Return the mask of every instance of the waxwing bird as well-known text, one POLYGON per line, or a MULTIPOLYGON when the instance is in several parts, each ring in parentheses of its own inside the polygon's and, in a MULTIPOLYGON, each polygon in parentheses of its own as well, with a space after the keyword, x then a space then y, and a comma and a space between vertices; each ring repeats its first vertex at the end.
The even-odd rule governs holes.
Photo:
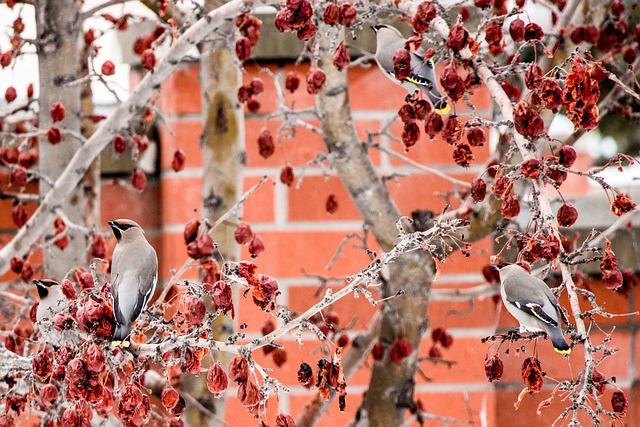
POLYGON ((376 34, 377 43, 375 57, 377 64, 386 76, 407 89, 410 93, 419 89, 427 95, 436 110, 439 114, 448 114, 450 107, 438 88, 435 70, 435 66, 432 60, 423 58, 425 53, 423 49, 416 51, 411 51, 411 60, 410 62, 412 74, 401 82, 395 77, 393 59, 395 53, 400 49, 404 49, 406 40, 396 28, 382 24, 377 25, 373 25, 372 28, 376 34))
MULTIPOLYGON (((36 310, 37 327, 40 331, 44 341, 57 348, 61 347, 64 343, 64 338, 61 332, 55 329, 52 322, 54 316, 64 310, 68 304, 66 297, 62 294, 60 285, 57 281, 46 279, 34 279, 33 282, 37 288, 39 299, 39 304, 36 310)), ((70 335, 68 344, 72 344, 76 341, 70 335)))
POLYGON ((564 354, 569 354, 571 349, 563 337, 560 322, 560 318, 568 326, 568 322, 555 297, 545 282, 531 275, 523 268, 516 264, 501 264, 495 268, 499 271, 501 286, 501 294, 503 302, 509 312, 520 322, 520 332, 532 332, 545 331, 551 340, 555 351, 564 354))
POLYGON ((116 321, 116 328, 113 338, 115 344, 126 341, 131 331, 132 324, 138 317, 154 293, 157 281, 158 262, 155 250, 148 242, 141 227, 134 221, 127 219, 119 219, 108 222, 117 240, 116 246, 113 253, 111 268, 111 290, 116 321))

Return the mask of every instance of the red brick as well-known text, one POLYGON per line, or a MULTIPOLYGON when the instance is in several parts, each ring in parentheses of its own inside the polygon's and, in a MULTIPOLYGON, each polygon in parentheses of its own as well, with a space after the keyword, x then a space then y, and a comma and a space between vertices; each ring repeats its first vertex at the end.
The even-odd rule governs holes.
POLYGON ((350 196, 344 187, 339 177, 335 176, 328 178, 321 176, 305 176, 299 189, 293 186, 288 190, 289 200, 289 204, 288 219, 292 221, 326 221, 349 220, 357 221, 362 220, 350 196), (333 193, 337 197, 338 203, 338 208, 335 213, 329 214, 326 209, 326 203, 328 196, 333 193))
POLYGON ((349 84, 349 99, 353 110, 386 110, 397 111, 402 105, 408 93, 405 89, 389 79, 375 66, 366 69, 359 67, 349 68, 348 72, 349 84))
MULTIPOLYGON (((395 180, 386 182, 391 196, 404 215, 410 216, 412 211, 418 209, 428 209, 438 213, 446 206, 446 202, 443 196, 446 192, 453 190, 453 184, 441 178, 436 177, 430 174, 415 174, 408 176, 398 176, 395 180), (440 197, 436 196, 438 193, 440 197)), ((460 173, 450 174, 451 177, 465 181, 470 182, 474 175, 462 172, 462 169, 460 173)), ((452 203, 454 208, 459 205, 456 203, 452 203)))
MULTIPOLYGON (((370 132, 371 133, 379 133, 381 129, 380 124, 377 120, 355 120, 354 122, 358 136, 363 143, 368 142, 370 132)), ((374 165, 380 165, 380 151, 374 148, 370 148, 368 151, 369 156, 374 165)), ((380 143, 380 136, 375 136, 372 140, 373 143, 380 143)))
POLYGON ((202 154, 200 144, 200 140, 203 130, 201 121, 183 120, 177 120, 175 121, 170 121, 165 125, 160 125, 160 137, 161 141, 160 148, 160 155, 161 169, 165 170, 170 169, 174 154, 177 149, 181 149, 186 153, 185 167, 189 168, 202 167, 202 154))
MULTIPOLYGON (((263 82, 264 90, 261 94, 257 95, 257 99, 260 103, 260 108, 257 114, 271 113, 277 110, 278 106, 277 103, 278 97, 275 87, 274 78, 277 78, 277 67, 271 64, 262 64, 258 65, 246 65, 242 78, 242 83, 245 85, 249 85, 253 78, 260 78, 263 82)), ((245 103, 245 114, 250 117, 253 114, 248 111, 245 103)))
POLYGON ((146 188, 142 191, 116 184, 116 181, 110 180, 108 181, 103 181, 101 188, 101 223, 104 228, 108 227, 108 221, 120 218, 127 218, 132 219, 139 223, 143 228, 154 228, 156 229, 161 227, 160 208, 161 204, 160 199, 160 188, 157 182, 150 180, 146 188))
MULTIPOLYGON (((509 346, 504 343, 499 350, 504 364, 504 380, 518 383, 522 383, 521 366, 526 357, 536 354, 542 365, 542 370, 546 372, 548 384, 553 384, 553 380, 561 380, 575 378, 584 368, 584 354, 580 344, 574 347, 568 360, 554 350, 550 340, 539 337, 537 345, 533 342, 519 341, 510 345, 510 355, 505 357, 504 352, 509 346), (516 350, 524 345, 527 351, 516 354, 516 350)), ((607 377, 615 377, 621 380, 630 379, 630 367, 631 351, 629 333, 616 332, 610 346, 615 346, 618 350, 615 355, 607 358, 597 368, 607 377)), ((599 345, 604 337, 601 333, 591 332, 590 336, 594 345, 599 345)), ((596 359, 600 358, 603 353, 597 352, 596 359)), ((493 349, 488 348, 487 353, 494 353, 493 349)))
MULTIPOLYGON (((259 422, 246 408, 241 405, 237 397, 237 386, 233 390, 227 391, 227 400, 225 404, 225 425, 236 427, 245 426, 254 426, 259 422)), ((268 425, 273 426, 275 423, 275 419, 279 411, 278 396, 272 395, 267 403, 267 412, 262 419, 267 421, 268 425)), ((234 385, 230 380, 230 386, 234 385)))
MULTIPOLYGON (((496 425, 505 426, 517 426, 522 425, 523 416, 528 417, 530 419, 535 419, 535 425, 551 426, 563 410, 570 405, 570 401, 564 398, 564 394, 556 394, 555 398, 549 407, 542 409, 540 415, 534 415, 540 402, 545 399, 551 397, 551 389, 545 388, 540 392, 533 395, 525 394, 517 412, 510 404, 517 402, 517 397, 520 392, 520 388, 510 388, 508 389, 497 389, 496 394, 497 401, 502 403, 496 407, 496 417, 497 421, 496 425)), ((601 399, 605 410, 611 410, 610 398, 613 391, 610 386, 601 399)), ((578 420, 581 425, 594 425, 584 412, 580 412, 578 420)), ((609 425, 611 420, 602 414, 600 418, 602 425, 609 425)), ((565 418, 558 421, 555 425, 568 425, 570 418, 565 418)), ((622 418, 623 425, 634 425, 632 424, 624 424, 629 418, 622 418)), ((628 390, 625 390, 625 394, 629 396, 628 390)), ((595 407, 591 406, 595 411, 595 407)))
POLYGON ((315 95, 309 94, 306 89, 306 75, 310 67, 306 62, 305 64, 295 65, 286 63, 282 69, 283 74, 281 84, 284 90, 285 104, 299 110, 307 109, 314 107, 316 99, 315 100, 315 95), (296 72, 300 80, 300 85, 296 92, 292 93, 285 89, 284 88, 284 80, 289 72, 296 72))
POLYGON ((161 88, 161 108, 163 113, 168 114, 196 114, 202 112, 202 106, 199 79, 199 66, 196 64, 188 64, 175 70, 171 76, 163 81, 161 88))
MULTIPOLYGON (((484 359, 487 353, 488 345, 481 343, 481 338, 458 338, 454 337, 453 345, 448 349, 441 348, 443 352, 443 360, 456 362, 450 367, 442 363, 433 363, 429 361, 425 361, 420 363, 421 370, 429 380, 428 381, 419 374, 416 378, 417 383, 434 383, 438 384, 457 383, 485 383, 486 379, 484 371, 484 359)), ((421 342, 419 357, 427 356, 432 344, 432 338, 428 337, 421 342)), ((431 320, 434 327, 438 325, 431 320)))
MULTIPOLYGON (((432 140, 425 132, 423 122, 418 122, 420 129, 421 135, 416 145, 412 147, 406 152, 403 143, 391 141, 391 148, 398 153, 416 162, 426 165, 444 165, 458 168, 461 172, 466 169, 456 166, 453 160, 453 156, 454 146, 446 143, 444 139, 438 134, 432 140)), ((483 147, 471 148, 474 155, 474 160, 470 165, 475 166, 484 164, 490 158, 489 143, 486 142, 483 147)), ((404 126, 400 120, 396 120, 389 128, 389 132, 394 135, 400 140, 404 126)), ((406 165, 406 161, 390 156, 392 165, 406 165)), ((460 121, 463 125, 467 120, 460 117, 460 121)), ((461 141, 467 142, 466 132, 461 141)), ((490 137, 485 128, 487 141, 490 137)))
MULTIPOLYGON (((601 304, 606 312, 618 315, 611 318, 603 317, 597 317, 597 321, 599 325, 625 325, 634 323, 634 315, 626 315, 634 312, 635 310, 631 304, 630 299, 625 297, 621 294, 617 293, 605 288, 601 281, 596 279, 591 279, 590 282, 589 290, 595 294, 597 301, 601 304)), ((578 295, 580 306, 582 311, 586 311, 593 308, 585 296, 578 295)), ((560 304, 568 310, 570 307, 566 292, 563 292, 560 299, 560 304)))
MULTIPOLYGON (((165 232, 162 236, 161 241, 161 248, 157 252, 159 263, 159 280, 168 279, 171 275, 171 270, 179 270, 188 258, 186 251, 186 246, 182 232, 174 233, 165 232)), ((187 270, 181 279, 198 279, 199 269, 192 268, 187 270)))
MULTIPOLYGON (((289 335, 287 340, 278 341, 284 348, 287 353, 287 360, 282 366, 278 367, 273 361, 273 357, 272 353, 265 355, 262 349, 258 349, 253 355, 254 360, 263 367, 268 367, 273 369, 272 376, 285 385, 291 387, 297 386, 302 387, 298 382, 297 377, 297 373, 302 362, 308 363, 317 375, 318 361, 323 358, 330 359, 334 353, 336 348, 333 344, 321 343, 317 338, 304 339, 302 345, 295 341, 294 338, 296 331, 294 330, 289 335)), ((368 368, 364 366, 360 366, 358 370, 347 380, 348 387, 357 385, 362 386, 368 385, 370 372, 368 368)), ((347 345, 345 352, 350 348, 347 345)))
POLYGON ((185 223, 191 218, 201 216, 202 199, 201 195, 202 189, 202 178, 186 177, 182 178, 179 174, 175 175, 171 176, 164 175, 161 179, 163 207, 162 211, 163 223, 168 224, 185 223))
MULTIPOLYGON (((344 256, 337 260, 330 271, 325 270, 325 267, 331 259, 343 238, 349 231, 263 231, 258 233, 264 241, 266 250, 253 261, 259 268, 259 272, 269 274, 275 277, 302 277, 304 273, 334 276, 343 276, 355 274, 369 264, 369 259, 361 249, 348 244, 343 249, 344 256)), ((242 254, 243 259, 250 259, 247 247, 243 245, 242 254)))
MULTIPOLYGON (((287 139, 283 137, 279 144, 277 137, 278 129, 283 123, 278 120, 271 120, 267 122, 265 119, 250 119, 245 122, 246 141, 245 146, 247 158, 247 167, 263 167, 268 166, 281 168, 288 161, 293 167, 299 167, 316 158, 318 152, 326 150, 321 136, 301 126, 296 127, 295 137, 292 139, 287 139), (273 136, 276 147, 274 154, 270 157, 266 159, 259 154, 258 141, 258 135, 263 128, 267 128, 273 136)), ((317 126, 318 122, 311 122, 312 126, 317 126)))
MULTIPOLYGON (((480 275, 483 266, 489 263, 490 256, 493 255, 493 246, 494 242, 492 237, 488 237, 471 244, 470 255, 466 256, 459 250, 448 256, 444 264, 438 265, 438 270, 441 277, 450 274, 471 274, 475 273, 480 275)), ((456 287, 450 284, 444 284, 443 287, 456 287)), ((437 280, 433 284, 439 288, 440 285, 437 280)), ((476 285, 484 283, 483 278, 481 282, 476 285)))
MULTIPOLYGON (((567 179, 562 184, 560 189, 564 198, 568 195, 580 195, 587 194, 593 191, 591 185, 591 180, 585 176, 581 176, 569 173, 567 179)), ((575 162, 571 169, 578 171, 588 172, 593 165, 593 160, 586 153, 579 153, 575 162)), ((547 185, 546 187, 551 197, 556 197, 557 192, 553 186, 547 185)))
MULTIPOLYGON (((246 328, 242 329, 248 333, 260 333, 262 327, 268 320, 273 319, 273 314, 266 312, 258 307, 253 301, 251 292, 244 293, 250 289, 248 287, 235 284, 231 286, 238 288, 238 298, 234 299, 234 303, 236 312, 236 324, 241 325, 246 324, 246 328)), ((279 296, 275 301, 279 305, 283 305, 283 297, 279 296)))
MULTIPOLYGON (((487 417, 487 425, 492 426, 508 425, 497 423, 494 415, 491 411, 499 401, 493 391, 476 391, 464 392, 458 391, 444 392, 436 391, 432 392, 426 391, 419 391, 416 395, 416 400, 420 400, 424 408, 426 413, 442 417, 451 417, 464 422, 474 421, 472 425, 483 425, 481 419, 482 415, 487 417), (486 400, 487 413, 483 414, 484 410, 483 409, 486 400)), ((424 427, 440 427, 444 425, 459 425, 455 423, 443 423, 441 419, 426 420, 424 427)), ((515 426, 524 425, 521 421, 519 424, 511 424, 515 426)), ((415 422, 411 426, 418 425, 415 422)))
MULTIPOLYGON (((275 217, 274 207, 275 203, 275 186, 280 185, 271 180, 267 180, 254 192, 250 195, 243 209, 242 218, 249 223, 259 222, 257 223, 273 222, 275 217)), ((249 177, 244 179, 244 193, 259 182, 261 178, 257 177, 249 177)))
MULTIPOLYGON (((318 427, 331 427, 347 425, 353 420, 357 409, 362 402, 363 396, 362 392, 350 391, 347 385, 346 407, 344 412, 340 412, 337 399, 334 399, 329 405, 327 410, 315 425, 318 427)), ((315 392, 310 392, 303 395, 298 394, 289 396, 289 400, 290 412, 297 415, 302 413, 305 406, 309 401, 315 397, 315 392)))
MULTIPOLYGON (((442 326, 446 328, 489 328, 493 326, 497 313, 498 308, 491 297, 486 297, 472 302, 462 301, 431 301, 428 306, 427 314, 431 325, 436 326, 442 326)), ((476 286, 477 284, 471 285, 476 286)))
MULTIPOLYGON (((331 306, 331 310, 335 311, 338 315, 340 319, 340 326, 345 327, 352 324, 352 329, 358 330, 362 330, 366 329, 377 308, 372 306, 361 294, 356 300, 352 293, 339 300, 331 306)), ((289 308, 297 312, 302 312, 308 309, 313 305, 321 301, 325 294, 326 290, 321 290, 319 296, 315 296, 319 289, 319 286, 293 286, 288 288, 289 300, 289 308)), ((331 289, 335 292, 343 288, 340 286, 331 286, 326 289, 331 289)), ((374 292, 374 299, 379 297, 374 292)))

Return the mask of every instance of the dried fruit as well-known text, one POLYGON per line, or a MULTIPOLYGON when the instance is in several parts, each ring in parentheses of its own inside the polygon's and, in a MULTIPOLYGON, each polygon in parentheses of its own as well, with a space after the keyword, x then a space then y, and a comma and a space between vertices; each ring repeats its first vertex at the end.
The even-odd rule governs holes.
POLYGON ((229 373, 229 378, 233 381, 239 383, 246 382, 249 376, 249 367, 247 361, 242 356, 236 355, 232 361, 228 369, 229 373))
POLYGON ((280 181, 284 184, 290 187, 293 184, 295 177, 294 171, 292 167, 288 162, 287 164, 285 164, 281 170, 280 175, 280 181))
POLYGON ((235 51, 238 58, 242 63, 250 59, 251 53, 251 44, 250 40, 246 37, 240 37, 236 42, 235 47, 235 51))
POLYGON ((254 235, 250 241, 249 244, 249 252, 252 257, 255 258, 261 254, 265 249, 265 246, 263 241, 261 237, 257 235, 254 235))
POLYGON ((393 59, 393 73, 397 80, 402 81, 411 76, 412 71, 411 68, 411 53, 406 49, 402 48, 397 50, 394 54, 393 59))
POLYGON ((307 88, 307 92, 310 94, 316 94, 320 92, 326 80, 326 75, 322 70, 316 69, 310 69, 306 76, 307 88))
POLYGON ((371 354, 375 361, 379 361, 383 359, 385 351, 383 344, 380 342, 376 342, 372 348, 371 353, 371 354))
POLYGON ((521 373, 527 390, 529 394, 533 394, 539 392, 543 384, 543 376, 540 363, 538 359, 534 357, 528 357, 524 362, 522 366, 521 373))
POLYGON ((340 72, 347 67, 350 63, 350 56, 348 51, 344 43, 342 41, 337 47, 333 55, 333 63, 340 72))
POLYGON ((424 1, 418 5, 415 15, 411 19, 410 23, 414 28, 417 33, 424 33, 429 29, 430 23, 437 15, 436 9, 431 1, 424 1))
POLYGON ((557 215, 558 224, 565 227, 569 227, 577 221, 578 215, 577 209, 572 205, 564 203, 558 210, 557 215))
POLYGON ((227 375, 222 367, 218 363, 214 363, 209 369, 207 373, 207 386, 210 392, 217 395, 223 393, 227 389, 228 385, 228 380, 227 375))
POLYGON ((174 156, 172 161, 171 164, 172 169, 176 172, 178 172, 184 169, 186 157, 186 153, 182 149, 178 149, 174 152, 174 156))
POLYGON ((312 369, 310 365, 304 362, 302 362, 299 369, 297 374, 298 382, 302 385, 306 386, 310 384, 313 378, 313 373, 312 369))
POLYGON ((62 138, 62 134, 59 128, 55 127, 56 126, 51 126, 47 131, 45 135, 50 143, 54 145, 55 145, 61 142, 62 138))
POLYGON ((540 135, 544 130, 544 122, 540 115, 532 109, 527 101, 523 99, 518 103, 514 109, 514 123, 516 131, 525 137, 533 139, 540 135))
POLYGON ((17 97, 17 93, 15 88, 12 86, 11 86, 7 88, 5 92, 5 100, 9 103, 13 102, 17 97))
POLYGON ((391 360, 394 364, 400 365, 413 351, 413 346, 411 342, 406 338, 401 338, 403 339, 398 339, 393 342, 390 349, 389 356, 391 360))
POLYGON ((504 218, 514 218, 518 216, 520 212, 520 206, 518 198, 516 195, 511 195, 507 198, 502 200, 501 213, 504 218))
POLYGON ((452 26, 447 39, 446 44, 447 49, 451 49, 455 52, 458 52, 466 47, 469 36, 469 32, 462 24, 456 24, 452 26))
POLYGON ((612 410, 617 413, 626 413, 628 407, 628 403, 626 398, 623 392, 617 389, 612 395, 611 400, 612 410))
MULTIPOLYGON (((298 88, 300 83, 300 79, 297 73, 293 72, 288 72, 285 78, 285 87, 289 92, 294 93, 298 88)), ((327 7, 328 8, 331 4, 327 7)))
POLYGON ((325 8, 323 15, 323 22, 328 25, 336 25, 339 23, 340 15, 340 8, 334 3, 329 3, 325 8))
POLYGON ((467 132, 467 141, 471 147, 482 147, 486 141, 485 132, 481 128, 477 127, 471 127, 467 132))
POLYGON ((146 186, 147 184, 147 180, 146 175, 143 171, 139 169, 135 169, 133 174, 132 175, 131 180, 132 187, 142 191, 146 186))
POLYGON ((265 159, 269 157, 274 154, 275 150, 275 146, 273 137, 271 133, 267 128, 263 128, 260 132, 258 138, 259 153, 265 159))
MULTIPOLYGON (((24 226, 27 220, 27 213, 24 205, 21 200, 13 207, 12 214, 13 223, 18 227, 24 226)), ((23 269, 24 271, 24 266, 23 269)))
POLYGON ((563 166, 567 168, 571 168, 576 160, 577 156, 576 152, 574 148, 569 146, 564 146, 560 148, 558 155, 559 159, 559 163, 563 166))
POLYGON ((191 258, 195 259, 199 259, 206 258, 212 256, 215 248, 213 240, 209 234, 205 233, 201 233, 196 239, 187 245, 187 253, 191 258))
POLYGON ((60 121, 64 120, 65 116, 65 108, 61 103, 57 102, 58 103, 54 103, 50 111, 50 114, 54 122, 60 121))
POLYGON ((486 182, 481 178, 476 178, 471 185, 470 194, 474 201, 479 202, 483 201, 486 196, 487 189, 486 182))
POLYGON ((253 233, 250 226, 247 222, 244 221, 239 224, 234 233, 234 238, 238 244, 245 244, 249 242, 253 237, 253 233))
POLYGON ((115 65, 110 61, 108 60, 103 63, 101 67, 101 71, 103 75, 108 76, 113 75, 115 72, 115 65))
POLYGON ((540 173, 540 160, 533 158, 525 161, 520 165, 520 172, 526 177, 534 179, 538 177, 540 173))
POLYGON ((636 204, 623 193, 618 193, 615 198, 611 205, 611 210, 615 215, 620 216, 636 208, 636 204))
POLYGON ((327 198, 325 206, 325 211, 326 209, 327 213, 332 214, 336 213, 338 209, 338 201, 337 196, 333 193, 331 193, 327 198))
POLYGON ((517 18, 510 23, 509 30, 510 35, 513 41, 518 42, 524 40, 525 30, 525 25, 523 19, 517 18))

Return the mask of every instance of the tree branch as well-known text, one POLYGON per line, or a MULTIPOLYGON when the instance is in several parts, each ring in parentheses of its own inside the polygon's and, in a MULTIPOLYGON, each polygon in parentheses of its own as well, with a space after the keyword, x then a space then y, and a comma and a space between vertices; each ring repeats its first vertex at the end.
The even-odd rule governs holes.
MULTIPOLYGON (((136 112, 144 108, 153 93, 171 73, 192 48, 227 19, 231 19, 238 14, 249 11, 252 5, 241 0, 232 0, 197 21, 178 38, 153 72, 147 73, 128 99, 120 105, 116 111, 106 119, 86 143, 77 151, 60 177, 44 198, 41 204, 25 225, 18 232, 11 241, 0 250, 0 276, 8 270, 11 257, 17 254, 22 256, 44 234, 55 216, 55 208, 65 202, 76 187, 93 161, 110 142, 112 137, 129 122, 136 112)), ((254 6, 276 3, 275 0, 265 0, 253 3, 254 6)))

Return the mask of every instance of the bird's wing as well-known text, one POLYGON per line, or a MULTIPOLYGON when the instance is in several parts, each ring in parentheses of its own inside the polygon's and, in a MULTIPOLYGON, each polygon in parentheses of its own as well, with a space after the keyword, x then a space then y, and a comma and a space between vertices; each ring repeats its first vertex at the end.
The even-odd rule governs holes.
POLYGON ((519 309, 535 317, 545 324, 555 327, 559 326, 558 325, 558 320, 554 319, 545 311, 543 306, 534 303, 528 302, 523 302, 517 301, 511 302, 509 302, 519 309))
POLYGON ((411 76, 407 78, 407 80, 419 86, 424 86, 432 91, 435 86, 434 84, 435 74, 435 65, 431 59, 425 60, 423 58, 424 53, 419 53, 423 50, 419 50, 418 53, 411 51, 411 66, 412 72, 411 76))

